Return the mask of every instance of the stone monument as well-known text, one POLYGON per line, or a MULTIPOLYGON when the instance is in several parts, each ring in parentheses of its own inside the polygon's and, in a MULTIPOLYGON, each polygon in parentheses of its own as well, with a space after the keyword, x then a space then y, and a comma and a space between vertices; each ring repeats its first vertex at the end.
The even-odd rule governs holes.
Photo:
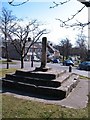
POLYGON ((41 62, 41 66, 38 68, 36 67, 35 71, 40 71, 47 72, 45 71, 52 69, 46 66, 47 60, 47 39, 48 38, 44 37, 42 39, 42 49, 41 62))
POLYGON ((42 50, 41 63, 41 68, 45 68, 46 67, 47 59, 47 39, 48 38, 44 37, 42 39, 42 50))
POLYGON ((55 100, 56 99, 63 99, 68 96, 71 91, 75 88, 79 81, 79 76, 75 74, 70 71, 71 72, 66 72, 66 70, 57 70, 49 68, 46 66, 47 60, 47 39, 48 38, 44 37, 42 39, 42 50, 41 63, 40 67, 37 67, 34 71, 16 70, 17 71, 13 74, 6 74, 5 78, 2 78, 2 88, 6 90, 10 89, 11 90, 21 91, 21 93, 27 93, 35 95, 44 96, 45 96, 51 99, 51 98, 55 100))

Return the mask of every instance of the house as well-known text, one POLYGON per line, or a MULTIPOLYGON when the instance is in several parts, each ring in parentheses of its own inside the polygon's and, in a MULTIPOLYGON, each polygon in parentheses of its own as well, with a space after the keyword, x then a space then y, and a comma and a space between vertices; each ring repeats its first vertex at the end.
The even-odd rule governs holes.
MULTIPOLYGON (((20 56, 19 53, 18 53, 13 45, 13 43, 12 45, 9 41, 8 44, 8 55, 9 59, 20 60, 20 56)), ((6 49, 5 44, 3 44, 2 49, 2 57, 5 58, 6 58, 6 49)))
MULTIPOLYGON (((26 60, 31 61, 31 56, 33 55, 34 56, 34 60, 38 61, 39 60, 41 59, 42 47, 42 43, 40 42, 36 42, 38 43, 34 43, 30 48, 25 58, 24 59, 24 60, 28 61, 26 60)), ((20 60, 20 54, 18 53, 13 45, 13 43, 12 45, 9 41, 8 45, 9 57, 11 59, 20 60)), ((50 57, 48 56, 53 56, 53 58, 59 58, 60 56, 60 52, 54 48, 51 44, 48 43, 47 46, 47 56, 50 57)), ((4 57, 5 59, 6 55, 5 45, 3 45, 2 53, 2 57, 4 57)), ((25 50, 24 52, 26 52, 30 44, 29 42, 31 41, 29 41, 26 43, 25 50)))
MULTIPOLYGON (((33 55, 34 56, 34 60, 38 60, 42 58, 41 57, 42 46, 41 42, 36 42, 38 43, 34 43, 30 48, 28 52, 26 58, 25 56, 25 60, 31 61, 31 56, 33 55)), ((27 44, 25 48, 25 52, 27 50, 29 46, 27 42, 27 44)))

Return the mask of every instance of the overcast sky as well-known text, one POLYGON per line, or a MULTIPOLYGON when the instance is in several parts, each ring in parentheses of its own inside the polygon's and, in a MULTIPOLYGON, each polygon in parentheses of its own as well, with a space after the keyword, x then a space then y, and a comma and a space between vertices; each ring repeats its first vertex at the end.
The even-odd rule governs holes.
MULTIPOLYGON (((74 14, 81 8, 85 6, 76 0, 70 0, 72 1, 68 3, 61 6, 61 5, 57 7, 50 9, 49 7, 54 5, 53 2, 53 0, 30 0, 30 2, 28 2, 20 6, 15 6, 17 7, 9 5, 7 1, 11 1, 9 0, 3 0, 2 5, 2 7, 4 7, 8 9, 8 10, 12 10, 12 12, 16 17, 21 18, 27 20, 32 19, 36 19, 42 23, 46 25, 43 26, 48 29, 50 32, 47 36, 47 38, 48 40, 53 42, 57 44, 60 40, 66 38, 66 37, 70 39, 73 44, 75 43, 75 41, 76 35, 80 33, 80 29, 78 32, 78 30, 74 30, 70 29, 60 28, 60 22, 55 19, 58 18, 59 18, 63 20, 67 20, 67 18, 69 18, 74 14)), ((88 9, 86 8, 76 17, 75 18, 73 22, 72 20, 72 23, 76 21, 77 20, 79 20, 81 22, 87 22, 88 18, 88 9)), ((17 0, 13 0, 15 1, 14 4, 18 4, 17 0)), ((87 36, 87 29, 85 29, 85 33, 87 36)), ((26 1, 24 0, 18 0, 21 2, 26 1)), ((59 0, 56 0, 54 1, 58 3, 59 0)), ((61 2, 62 2, 66 0, 61 0, 61 2)))

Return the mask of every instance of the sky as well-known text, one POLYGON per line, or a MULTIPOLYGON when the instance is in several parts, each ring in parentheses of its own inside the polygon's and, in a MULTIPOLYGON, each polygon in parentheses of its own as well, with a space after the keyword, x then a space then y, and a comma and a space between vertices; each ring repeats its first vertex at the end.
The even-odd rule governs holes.
MULTIPOLYGON (((60 27, 60 23, 56 18, 64 20, 66 20, 72 16, 74 14, 80 9, 85 6, 76 0, 72 0, 66 4, 58 6, 58 7, 53 8, 49 9, 51 8, 49 7, 54 5, 53 2, 54 0, 31 0, 28 2, 20 6, 12 6, 8 4, 8 1, 12 1, 10 0, 3 0, 2 5, 2 7, 4 7, 8 9, 8 10, 12 10, 12 14, 16 16, 17 18, 21 18, 25 20, 26 21, 30 19, 34 20, 35 19, 41 23, 45 25, 42 26, 51 32, 47 35, 43 35, 47 37, 48 41, 51 41, 56 44, 60 43, 61 38, 62 39, 65 39, 66 37, 71 40, 71 42, 74 46, 77 35, 78 33, 79 35, 81 31, 76 29, 77 30, 62 28, 60 27)), ((87 22, 88 18, 88 8, 86 8, 80 13, 79 13, 72 22, 72 23, 78 20, 81 22, 87 22)), ((14 0, 13 4, 17 4, 24 1, 26 0, 14 0)), ((85 34, 86 36, 87 34, 87 27, 84 32, 85 34)), ((57 1, 57 3, 61 0, 55 0, 56 3, 57 1)), ((62 0, 60 1, 62 2, 67 0, 62 0)))

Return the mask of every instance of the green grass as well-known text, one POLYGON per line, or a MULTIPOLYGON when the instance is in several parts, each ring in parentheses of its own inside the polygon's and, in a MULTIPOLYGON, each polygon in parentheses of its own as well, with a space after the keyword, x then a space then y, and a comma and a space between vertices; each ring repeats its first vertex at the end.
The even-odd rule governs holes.
POLYGON ((16 71, 16 68, 11 68, 7 69, 3 68, 4 69, 0 69, 0 77, 5 77, 5 74, 10 73, 12 73, 16 71))
POLYGON ((50 118, 88 118, 88 107, 90 110, 90 104, 88 104, 88 106, 86 108, 82 109, 77 109, 67 108, 55 105, 51 105, 38 102, 29 100, 22 99, 14 97, 11 95, 4 95, 6 94, 2 95, 2 102, 3 100, 2 106, 3 110, 2 108, 2 117, 5 118, 45 118, 49 119, 50 118))
POLYGON ((90 78, 85 76, 80 75, 79 78, 82 79, 86 79, 90 80, 90 78))
MULTIPOLYGON (((6 64, 7 62, 6 60, 0 60, 0 64, 6 64)), ((11 61, 13 62, 8 62, 9 64, 16 64, 18 63, 11 61)))

